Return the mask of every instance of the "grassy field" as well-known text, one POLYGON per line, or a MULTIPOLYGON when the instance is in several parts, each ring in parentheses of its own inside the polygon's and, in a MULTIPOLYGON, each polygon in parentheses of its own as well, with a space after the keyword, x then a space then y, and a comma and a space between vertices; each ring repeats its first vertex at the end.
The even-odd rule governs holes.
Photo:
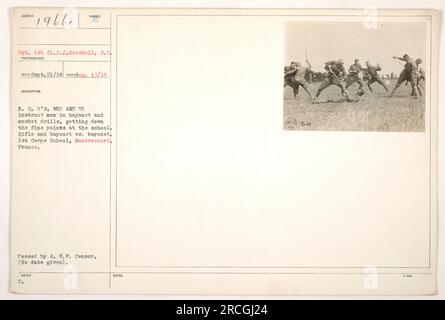
MULTIPOLYGON (((374 92, 370 93, 365 83, 365 95, 360 97, 356 96, 358 84, 353 85, 347 90, 354 99, 360 99, 356 102, 345 102, 339 87, 331 86, 323 91, 318 99, 313 101, 302 88, 295 100, 290 87, 284 88, 284 100, 283 121, 284 129, 291 130, 358 131, 390 131, 395 132, 418 131, 424 131, 425 123, 424 119, 425 109, 425 100, 423 96, 416 99, 410 97, 411 87, 402 84, 393 97, 389 98, 384 88, 375 83, 371 86, 374 92)), ((314 95, 320 83, 313 83, 308 89, 314 95)), ((390 90, 395 86, 395 80, 390 83, 390 90)))

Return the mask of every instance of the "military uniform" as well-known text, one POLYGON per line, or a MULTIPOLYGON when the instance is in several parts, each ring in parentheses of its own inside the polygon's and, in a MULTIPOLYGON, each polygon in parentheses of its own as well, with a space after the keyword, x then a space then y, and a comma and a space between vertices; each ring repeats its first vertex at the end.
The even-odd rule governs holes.
POLYGON ((351 65, 348 71, 349 71, 349 73, 346 82, 346 89, 352 84, 357 82, 359 85, 359 91, 362 91, 363 89, 363 83, 358 73, 362 71, 362 66, 359 64, 355 63, 351 65))
POLYGON ((301 66, 297 66, 297 70, 295 74, 294 79, 298 85, 302 87, 307 93, 308 95, 312 97, 308 89, 308 84, 305 78, 307 74, 308 70, 310 70, 311 69, 301 66))
POLYGON ((286 83, 294 89, 294 95, 295 97, 298 93, 300 85, 305 91, 306 91, 308 95, 312 97, 308 89, 308 85, 305 79, 305 76, 307 72, 308 68, 306 68, 300 65, 297 65, 296 67, 292 69, 291 66, 286 72, 286 67, 285 70, 285 85, 286 87, 286 83))
POLYGON ((391 94, 391 96, 392 96, 398 87, 405 81, 410 82, 412 87, 411 96, 417 96, 417 92, 415 86, 417 77, 418 69, 417 63, 412 59, 407 56, 401 59, 397 58, 406 62, 403 69, 399 76, 398 80, 391 94))
POLYGON ((372 92, 371 83, 372 85, 375 81, 376 82, 385 88, 386 91, 388 91, 388 88, 378 73, 381 69, 381 68, 378 64, 377 66, 367 65, 366 72, 369 76, 369 81, 368 79, 367 85, 370 91, 372 92))
POLYGON ((284 74, 285 86, 288 85, 292 86, 291 85, 296 81, 294 81, 295 75, 297 71, 296 67, 290 66, 285 66, 284 70, 285 76, 284 74))
POLYGON ((288 84, 293 90, 294 98, 298 93, 299 89, 299 85, 297 81, 295 79, 295 75, 297 71, 297 68, 293 66, 285 66, 284 71, 284 86, 285 88, 288 84))
POLYGON ((316 93, 316 97, 318 97, 322 91, 331 85, 337 85, 341 90, 342 94, 346 96, 349 100, 349 95, 341 80, 346 73, 344 66, 342 62, 333 60, 334 61, 329 61, 325 63, 325 68, 328 72, 326 80, 322 82, 316 93))
POLYGON ((413 59, 409 58, 406 62, 404 68, 400 74, 398 82, 400 84, 405 81, 413 82, 417 75, 417 65, 413 59))
POLYGON ((421 67, 418 72, 418 74, 416 82, 416 86, 418 90, 420 95, 422 95, 420 87, 422 86, 420 86, 420 82, 422 79, 425 83, 425 72, 421 67))

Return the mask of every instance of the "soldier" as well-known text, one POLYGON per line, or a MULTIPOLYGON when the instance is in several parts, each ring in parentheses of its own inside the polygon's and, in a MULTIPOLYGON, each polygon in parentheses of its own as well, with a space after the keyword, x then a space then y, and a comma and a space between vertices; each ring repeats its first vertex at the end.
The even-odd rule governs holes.
POLYGON ((395 92, 400 85, 405 81, 407 81, 411 83, 412 90, 410 95, 417 98, 417 94, 415 86, 415 82, 417 71, 417 65, 415 61, 411 58, 410 58, 408 54, 405 54, 402 58, 394 56, 393 55, 393 59, 397 59, 405 62, 404 68, 401 72, 399 76, 399 78, 395 86, 390 95, 391 98, 395 92))
POLYGON ((342 82, 342 81, 346 74, 343 61, 341 59, 337 61, 336 60, 325 62, 325 69, 328 71, 326 81, 322 82, 317 91, 316 96, 317 98, 322 91, 331 85, 335 85, 340 87, 342 94, 346 97, 349 102, 350 98, 349 95, 342 82))
POLYGON ((359 84, 359 88, 358 92, 361 94, 364 94, 363 85, 363 83, 359 75, 363 68, 360 64, 358 59, 355 59, 353 64, 350 66, 348 71, 349 73, 346 80, 346 89, 348 89, 350 85, 357 82, 359 84))
MULTIPOLYGON (((417 90, 418 90, 420 95, 422 95, 420 87, 420 82, 422 79, 425 83, 425 71, 422 69, 424 68, 419 68, 419 69, 416 74, 416 84, 417 90)), ((417 67, 423 62, 422 59, 419 58, 415 60, 417 67)))
MULTIPOLYGON (((300 62, 293 62, 293 64, 291 64, 291 68, 287 71, 285 71, 285 85, 288 84, 294 89, 294 94, 295 98, 298 93, 300 85, 306 92, 312 99, 312 96, 308 89, 307 83, 305 79, 305 77, 307 73, 308 68, 307 67, 303 67, 300 62)), ((310 64, 307 65, 310 67, 310 64)))
POLYGON ((297 68, 297 70, 294 77, 296 83, 304 89, 308 95, 312 98, 312 96, 308 89, 308 84, 305 79, 306 76, 310 70, 311 66, 309 62, 306 60, 308 66, 306 67, 302 66, 300 62, 297 62, 296 66, 297 68))
POLYGON ((425 83, 425 70, 421 68, 418 71, 418 73, 416 81, 416 87, 419 92, 419 95, 422 96, 422 93, 421 88, 425 88, 419 83, 423 80, 425 83))
MULTIPOLYGON (((424 75, 424 72, 422 68, 418 69, 420 70, 416 70, 413 72, 413 76, 414 84, 415 84, 420 95, 422 95, 421 92, 419 85, 419 83, 421 76, 421 69, 424 75)), ((419 58, 415 60, 417 67, 423 62, 422 59, 419 58)), ((405 79, 406 87, 411 82, 408 78, 406 81, 405 79)))
POLYGON ((372 92, 371 83, 372 85, 375 81, 379 84, 384 87, 384 88, 388 93, 388 88, 384 82, 382 80, 378 73, 381 69, 381 67, 378 63, 377 66, 372 66, 370 62, 371 61, 366 61, 366 65, 367 67, 365 71, 368 75, 369 79, 367 82, 367 85, 370 91, 371 92, 372 92))
POLYGON ((284 71, 284 86, 285 88, 288 84, 293 90, 293 92, 295 99, 297 95, 299 90, 299 86, 295 79, 295 75, 297 71, 297 63, 293 61, 292 61, 290 65, 291 66, 285 66, 284 71))

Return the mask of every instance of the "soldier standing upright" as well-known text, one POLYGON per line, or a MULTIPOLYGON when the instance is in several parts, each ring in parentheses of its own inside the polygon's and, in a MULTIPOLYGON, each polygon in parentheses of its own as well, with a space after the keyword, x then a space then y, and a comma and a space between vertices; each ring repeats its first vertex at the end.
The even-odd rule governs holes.
POLYGON ((349 67, 348 74, 346 81, 346 90, 350 86, 355 83, 359 83, 359 92, 360 94, 364 94, 363 85, 363 83, 359 75, 359 74, 362 70, 363 69, 358 59, 355 59, 353 64, 349 67))
POLYGON ((415 86, 415 81, 417 73, 417 65, 415 61, 411 58, 410 58, 408 54, 405 54, 402 58, 394 56, 393 55, 393 59, 397 59, 405 62, 404 68, 403 69, 399 76, 399 78, 397 82, 390 95, 391 98, 395 92, 400 85, 405 81, 410 82, 412 87, 411 96, 417 97, 417 94, 415 86))
POLYGON ((366 61, 366 73, 368 74, 369 80, 367 81, 367 85, 370 91, 371 92, 372 92, 371 83, 372 85, 375 81, 379 84, 384 87, 384 88, 388 93, 388 88, 378 73, 378 71, 381 71, 381 67, 378 63, 377 66, 375 66, 371 65, 370 61, 366 61))
POLYGON ((419 65, 423 62, 422 59, 419 58, 414 61, 419 69, 416 71, 416 80, 415 78, 416 83, 416 87, 419 92, 419 95, 422 96, 422 93, 420 87, 420 82, 421 80, 425 81, 425 72, 421 67, 419 68, 419 65))
POLYGON ((350 98, 349 95, 342 82, 342 81, 346 74, 346 70, 345 70, 343 61, 341 60, 335 60, 329 61, 325 63, 325 69, 328 71, 326 80, 323 82, 321 84, 317 90, 316 97, 318 97, 322 91, 331 85, 337 85, 341 90, 342 94, 346 97, 349 102, 350 98))

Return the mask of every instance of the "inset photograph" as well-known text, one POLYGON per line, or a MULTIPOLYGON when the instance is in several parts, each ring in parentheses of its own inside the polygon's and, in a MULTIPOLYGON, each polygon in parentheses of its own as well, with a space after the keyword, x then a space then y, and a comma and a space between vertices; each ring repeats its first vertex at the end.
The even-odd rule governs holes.
POLYGON ((425 131, 425 90, 428 83, 425 62, 427 47, 425 22, 379 22, 374 25, 367 25, 362 22, 299 22, 286 22, 283 106, 283 126, 285 130, 354 131, 415 132, 425 131))

